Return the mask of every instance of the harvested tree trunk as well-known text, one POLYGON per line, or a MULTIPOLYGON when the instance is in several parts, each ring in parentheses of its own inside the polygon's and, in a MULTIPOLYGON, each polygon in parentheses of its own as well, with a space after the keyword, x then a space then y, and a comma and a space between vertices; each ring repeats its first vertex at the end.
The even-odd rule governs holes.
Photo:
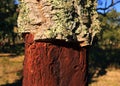
POLYGON ((87 86, 87 58, 86 54, 87 48, 85 47, 80 47, 78 43, 69 43, 62 41, 58 41, 48 42, 34 41, 33 38, 34 38, 32 34, 26 34, 25 37, 25 55, 23 77, 23 86, 87 86))

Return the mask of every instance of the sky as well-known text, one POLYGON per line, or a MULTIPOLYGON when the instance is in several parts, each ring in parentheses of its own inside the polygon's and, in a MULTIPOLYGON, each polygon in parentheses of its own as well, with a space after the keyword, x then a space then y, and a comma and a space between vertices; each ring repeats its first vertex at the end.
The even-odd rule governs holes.
MULTIPOLYGON (((98 4, 98 9, 99 7, 102 8, 100 7, 104 8, 106 3, 106 6, 109 6, 111 4, 111 0, 98 0, 99 1, 98 4), (105 2, 107 1, 107 3, 105 2)), ((120 0, 114 0, 115 2, 119 1, 119 3, 118 3, 109 9, 115 8, 113 9, 116 9, 117 12, 120 12, 120 0)), ((102 12, 101 10, 100 12, 102 12)))
POLYGON ((120 3, 119 3, 115 5, 115 9, 119 12, 120 12, 120 3))
POLYGON ((20 3, 19 0, 14 0, 14 4, 16 4, 16 5, 20 3))
MULTIPOLYGON (((101 7, 105 7, 105 2, 107 1, 107 5, 108 7, 111 3, 111 0, 98 0, 99 1, 98 4, 99 2, 98 8, 101 7)), ((117 12, 120 12, 120 2, 118 3, 114 6, 113 5, 114 8, 114 10, 115 8, 117 12)), ((19 0, 14 0, 14 4, 19 4, 19 0)), ((116 1, 120 1, 120 0, 114 0, 116 3, 116 1)), ((101 11, 100 10, 100 12, 101 12, 101 11)))

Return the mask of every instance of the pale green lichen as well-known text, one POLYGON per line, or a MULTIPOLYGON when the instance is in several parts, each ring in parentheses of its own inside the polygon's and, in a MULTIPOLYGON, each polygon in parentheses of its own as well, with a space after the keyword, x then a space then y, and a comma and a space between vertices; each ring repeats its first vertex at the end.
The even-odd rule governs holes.
MULTIPOLYGON (((44 3, 47 3, 47 6, 50 5, 51 9, 49 14, 51 19, 52 25, 45 29, 43 33, 45 36, 43 37, 47 39, 63 39, 67 41, 83 41, 87 44, 83 45, 83 46, 91 44, 93 39, 96 34, 96 33, 100 32, 99 22, 97 18, 98 18, 98 15, 96 11, 97 4, 97 0, 45 0, 44 3)), ((18 21, 22 24, 20 25, 19 25, 21 29, 19 30, 23 30, 24 33, 28 27, 27 28, 27 23, 30 27, 31 25, 31 21, 28 15, 29 15, 29 7, 26 7, 26 5, 23 1, 20 6, 21 11, 21 15, 22 21, 18 21)), ((43 1, 41 0, 38 4, 43 1)), ((39 39, 43 39, 43 38, 39 38, 39 39)), ((41 16, 40 14, 39 16, 41 16)))
POLYGON ((72 1, 66 2, 68 1, 62 0, 58 0, 60 1, 54 0, 48 0, 49 2, 49 4, 50 2, 52 6, 52 10, 51 15, 53 16, 52 19, 55 23, 51 28, 50 26, 50 30, 54 30, 55 37, 58 33, 59 34, 63 35, 63 38, 66 38, 67 41, 67 38, 70 34, 72 37, 72 27, 74 23, 74 19, 72 15, 73 11, 74 11, 74 7, 73 6, 72 1))
MULTIPOLYGON (((72 37, 74 33, 75 34, 79 34, 75 36, 80 36, 80 38, 86 37, 86 39, 89 39, 89 35, 91 35, 89 33, 93 34, 92 35, 92 40, 94 35, 100 31, 99 24, 98 18, 97 20, 98 15, 95 9, 96 9, 96 4, 97 6, 96 2, 97 4, 96 0, 93 2, 90 0, 86 0, 82 2, 85 4, 81 4, 80 1, 81 0, 58 0, 60 1, 56 0, 48 0, 50 4, 51 3, 53 7, 53 20, 55 21, 55 25, 49 29, 54 30, 56 30, 54 31, 54 35, 55 34, 61 33, 66 32, 65 38, 66 38, 71 35, 72 37), (90 24, 88 27, 85 23, 84 25, 84 21, 88 21, 89 22, 86 22, 90 24), (86 18, 87 16, 86 20, 82 18, 85 16, 86 18), (58 32, 56 33, 55 32, 55 31, 58 32), (79 24, 78 26, 76 25, 79 24), (83 5, 85 6, 82 6, 83 5), (91 21, 91 24, 90 23, 91 21), (77 30, 74 30, 75 29, 77 30)), ((74 40, 73 38, 72 40, 74 40)))
POLYGON ((26 27, 30 22, 31 21, 28 15, 29 13, 29 8, 27 7, 25 2, 21 1, 21 4, 19 5, 20 13, 21 16, 18 17, 18 22, 19 32, 26 32, 26 27))

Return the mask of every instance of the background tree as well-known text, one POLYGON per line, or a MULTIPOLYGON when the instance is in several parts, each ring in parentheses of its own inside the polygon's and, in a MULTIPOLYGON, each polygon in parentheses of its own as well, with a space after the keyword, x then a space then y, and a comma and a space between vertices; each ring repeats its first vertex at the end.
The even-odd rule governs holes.
POLYGON ((104 16, 113 9, 114 9, 116 8, 114 7, 120 3, 120 0, 98 0, 98 4, 99 4, 97 9, 98 13, 104 15, 104 16))
MULTIPOLYGON (((17 5, 15 5, 14 0, 3 0, 5 1, 1 0, 0 1, 0 41, 1 47, 0 45, 1 49, 0 51, 3 52, 11 52, 11 50, 9 50, 10 46, 11 45, 15 45, 16 40, 17 41, 20 41, 20 37, 17 32, 17 18, 18 14, 17 5)), ((13 46, 12 48, 14 48, 13 46)))
POLYGON ((0 15, 0 21, 1 21, 0 25, 1 29, 0 28, 1 32, 0 30, 1 34, 1 36, 4 36, 0 39, 4 39, 6 36, 6 38, 10 38, 13 34, 14 33, 13 30, 13 26, 15 25, 17 16, 16 15, 15 13, 14 15, 15 11, 15 7, 13 3, 13 0, 3 0, 5 1, 1 1, 0 6, 0 12, 1 10, 0 15))
POLYGON ((116 10, 115 5, 120 5, 120 1, 118 0, 114 0, 114 2, 108 2, 111 0, 105 0, 104 2, 101 0, 101 2, 99 2, 99 5, 103 4, 105 2, 107 3, 101 6, 98 6, 97 10, 99 14, 99 20, 101 24, 100 25, 102 29, 101 30, 100 34, 96 35, 98 36, 96 38, 95 36, 94 43, 95 41, 94 46, 91 46, 89 57, 90 57, 89 60, 89 67, 90 71, 89 71, 91 76, 89 77, 91 77, 95 74, 96 76, 100 76, 106 74, 106 69, 111 68, 120 68, 120 64, 119 66, 120 61, 119 56, 120 48, 119 44, 120 46, 119 36, 120 38, 120 25, 119 27, 120 23, 119 21, 120 17, 120 13, 116 10), (96 72, 97 70, 97 74, 96 72))
POLYGON ((120 38, 120 22, 119 21, 120 13, 117 12, 113 9, 112 11, 106 14, 106 16, 102 16, 102 15, 99 16, 101 23, 101 27, 103 28, 101 34, 102 40, 100 42, 103 44, 101 45, 106 45, 107 46, 108 45, 110 47, 116 47, 114 46, 118 47, 120 41, 119 36, 120 38))

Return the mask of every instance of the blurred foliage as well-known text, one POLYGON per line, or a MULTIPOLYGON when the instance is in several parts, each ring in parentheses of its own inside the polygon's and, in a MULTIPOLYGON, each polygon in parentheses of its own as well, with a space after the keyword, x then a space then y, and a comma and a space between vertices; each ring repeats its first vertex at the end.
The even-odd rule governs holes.
POLYGON ((3 0, 5 1, 1 0, 0 1, 0 38, 2 42, 4 38, 5 40, 6 36, 8 38, 12 37, 13 34, 14 36, 13 27, 14 25, 15 27, 16 23, 17 15, 16 11, 16 7, 13 3, 13 0, 3 0))
POLYGON ((14 0, 0 0, 0 52, 5 52, 3 51, 7 52, 5 51, 10 52, 11 52, 10 47, 11 49, 11 45, 14 45, 17 39, 17 43, 21 38, 21 36, 19 36, 18 32, 17 34, 17 22, 18 10, 17 5, 14 4, 14 0))
POLYGON ((17 19, 19 11, 17 5, 14 4, 14 0, 3 0, 5 1, 0 0, 0 41, 4 42, 2 41, 4 40, 5 42, 6 38, 10 40, 8 41, 10 41, 14 42, 15 38, 18 34, 17 33, 17 19))
POLYGON ((116 12, 117 11, 113 9, 112 11, 106 14, 106 15, 107 16, 99 15, 99 19, 101 22, 101 26, 102 30, 100 34, 100 39, 99 43, 102 47, 103 46, 104 49, 105 47, 108 48, 115 48, 120 47, 120 20, 119 22, 120 18, 120 13, 116 12))
POLYGON ((100 13, 99 18, 99 19, 101 23, 101 27, 102 29, 101 33, 96 36, 94 40, 94 45, 90 47, 89 54, 89 70, 90 74, 89 79, 91 79, 95 74, 97 78, 99 76, 105 75, 107 71, 106 70, 107 68, 111 68, 118 69, 120 68, 120 57, 119 59, 120 53, 120 13, 113 9, 114 10, 112 10, 108 13, 105 15, 101 15, 100 13))

